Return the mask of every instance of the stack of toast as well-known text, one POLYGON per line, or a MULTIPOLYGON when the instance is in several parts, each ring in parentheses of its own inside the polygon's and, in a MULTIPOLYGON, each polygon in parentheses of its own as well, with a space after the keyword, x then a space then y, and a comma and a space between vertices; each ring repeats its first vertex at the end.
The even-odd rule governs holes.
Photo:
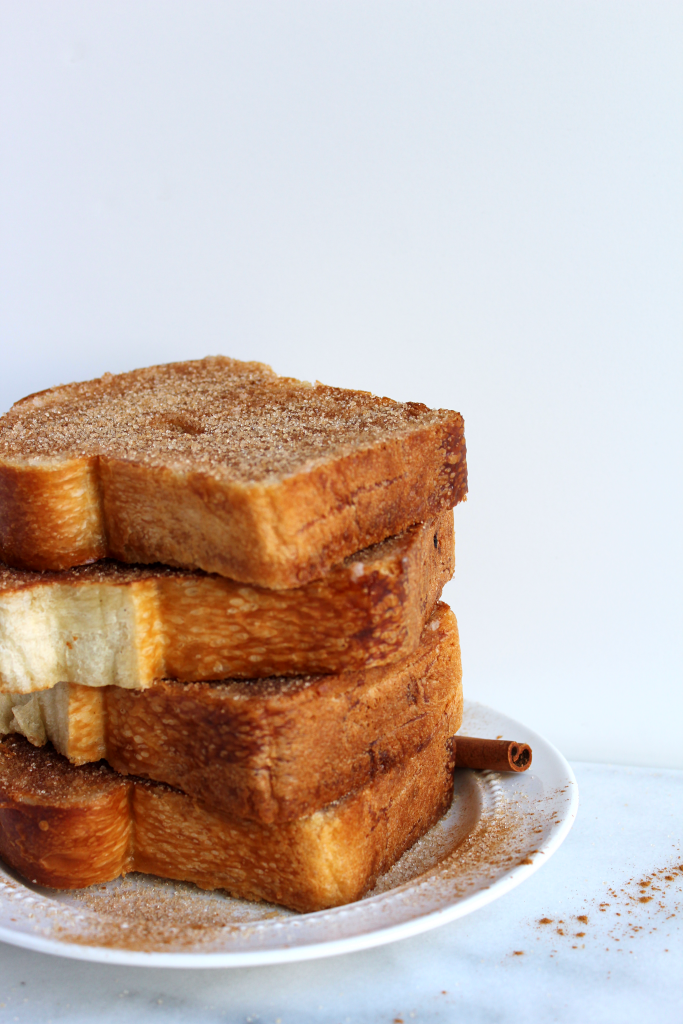
POLYGON ((460 653, 456 619, 439 597, 454 568, 453 506, 467 496, 464 426, 460 414, 278 376, 264 365, 213 356, 55 388, 19 401, 0 421, 0 733, 0 857, 34 883, 75 889, 137 870, 308 912, 354 901, 445 813, 452 797, 453 737, 463 719, 460 653))

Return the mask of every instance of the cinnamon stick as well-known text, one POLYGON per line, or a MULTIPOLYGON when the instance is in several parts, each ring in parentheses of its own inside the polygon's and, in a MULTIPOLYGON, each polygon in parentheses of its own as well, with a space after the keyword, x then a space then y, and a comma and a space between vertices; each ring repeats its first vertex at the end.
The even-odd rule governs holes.
POLYGON ((464 736, 456 736, 453 741, 454 747, 455 766, 483 770, 523 772, 530 767, 532 760, 532 750, 528 744, 507 740, 495 740, 464 736))

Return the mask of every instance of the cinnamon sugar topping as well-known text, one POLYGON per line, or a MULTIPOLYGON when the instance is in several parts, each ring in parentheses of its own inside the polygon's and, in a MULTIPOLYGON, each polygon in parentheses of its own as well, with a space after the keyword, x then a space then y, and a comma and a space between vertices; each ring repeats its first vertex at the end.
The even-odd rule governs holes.
POLYGON ((433 411, 420 404, 395 402, 387 398, 278 376, 267 365, 219 356, 188 362, 167 364, 54 388, 20 400, 0 421, 0 458, 43 461, 76 457, 113 457, 176 468, 198 467, 224 470, 231 479, 257 483, 273 475, 286 475, 389 439, 414 433, 416 428, 446 421, 458 415, 442 410, 433 411))

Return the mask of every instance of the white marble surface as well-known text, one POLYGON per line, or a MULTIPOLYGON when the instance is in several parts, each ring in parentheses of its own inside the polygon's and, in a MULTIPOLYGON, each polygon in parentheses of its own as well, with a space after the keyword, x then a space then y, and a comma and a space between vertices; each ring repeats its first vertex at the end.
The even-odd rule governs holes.
POLYGON ((556 856, 524 885, 478 913, 427 934, 367 952, 300 964, 236 970, 196 971, 109 967, 41 955, 6 946, 0 946, 0 1021, 83 1022, 248 1022, 255 1024, 360 1024, 464 1021, 470 1024, 528 1021, 621 1024, 657 1020, 658 1024, 679 1024, 683 1019, 683 872, 674 866, 683 864, 683 772, 575 764, 582 802, 575 828, 556 856))

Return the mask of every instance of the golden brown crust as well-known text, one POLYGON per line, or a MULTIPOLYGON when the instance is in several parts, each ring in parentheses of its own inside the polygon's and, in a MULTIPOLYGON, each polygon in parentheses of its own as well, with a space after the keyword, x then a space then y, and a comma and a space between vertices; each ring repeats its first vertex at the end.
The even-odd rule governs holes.
POLYGON ((453 736, 462 722, 462 698, 460 653, 456 620, 447 605, 440 604, 428 622, 418 649, 394 665, 326 676, 280 677, 215 684, 160 681, 147 690, 135 691, 117 687, 93 688, 69 683, 22 699, 0 728, 21 733, 37 745, 49 740, 77 765, 104 757, 119 771, 168 783, 194 796, 215 811, 266 822, 290 820, 308 814, 360 786, 417 751, 442 726, 453 736))
MULTIPOLYGON (((416 753, 442 726, 450 737, 456 733, 462 721, 461 663, 456 620, 449 607, 440 604, 425 628, 419 648, 396 665, 328 676, 269 679, 221 684, 161 682, 142 692, 110 687, 104 691, 106 734, 104 745, 106 759, 116 770, 165 782, 193 795, 210 807, 226 814, 265 822, 288 821, 311 813, 416 753)), ((74 744, 70 756, 78 757, 74 744)))
POLYGON ((0 558, 9 564, 40 570, 48 567, 57 570, 92 561, 107 556, 107 546, 101 512, 96 459, 74 458, 47 465, 34 465, 4 463, 0 455, 0 558), (11 557, 13 552, 17 554, 16 560, 11 557))
POLYGON ((192 882, 205 889, 224 888, 234 896, 280 903, 305 913, 349 903, 361 898, 382 874, 445 813, 450 803, 453 782, 450 751, 441 731, 433 741, 411 758, 380 775, 362 789, 310 816, 274 826, 210 816, 186 797, 149 788, 136 791, 134 803, 136 814, 135 868, 162 876, 187 878, 189 864, 192 882))
POLYGON ((104 562, 59 573, 36 573, 0 567, 0 693, 27 693, 48 688, 61 681, 100 686, 113 682, 134 688, 146 687, 159 677, 187 681, 346 671, 396 662, 416 648, 423 628, 454 568, 453 512, 448 511, 430 522, 412 527, 405 533, 353 555, 322 578, 297 589, 277 591, 241 584, 220 576, 156 567, 134 567, 121 563, 104 562))
POLYGON ((18 568, 61 569, 108 555, 129 562, 160 562, 207 571, 277 589, 298 586, 318 577, 351 553, 434 516, 465 498, 467 487, 463 422, 460 414, 353 392, 276 377, 266 366, 218 358, 163 366, 56 389, 20 402, 0 421, 0 553, 4 561, 18 568))
POLYGON ((56 755, 47 748, 36 749, 15 737, 0 743, 0 856, 32 882, 57 888, 78 888, 135 870, 194 883, 205 889, 221 888, 238 897, 276 902, 306 913, 358 900, 374 883, 447 809, 452 795, 452 755, 443 728, 414 756, 376 777, 369 785, 307 817, 276 826, 225 818, 209 812, 186 795, 162 785, 124 779, 104 767, 75 767, 63 761, 61 798, 57 807, 45 786, 40 787, 43 761, 53 762, 47 774, 53 773, 56 755), (70 807, 64 777, 71 778, 78 797, 70 807), (16 785, 17 762, 23 762, 24 785, 16 785), (109 772, 110 786, 102 787, 102 774, 109 772))
POLYGON ((36 749, 17 737, 9 737, 0 744, 0 856, 30 880, 58 888, 77 888, 112 879, 129 869, 131 785, 103 765, 88 765, 76 770, 49 747, 36 749))

